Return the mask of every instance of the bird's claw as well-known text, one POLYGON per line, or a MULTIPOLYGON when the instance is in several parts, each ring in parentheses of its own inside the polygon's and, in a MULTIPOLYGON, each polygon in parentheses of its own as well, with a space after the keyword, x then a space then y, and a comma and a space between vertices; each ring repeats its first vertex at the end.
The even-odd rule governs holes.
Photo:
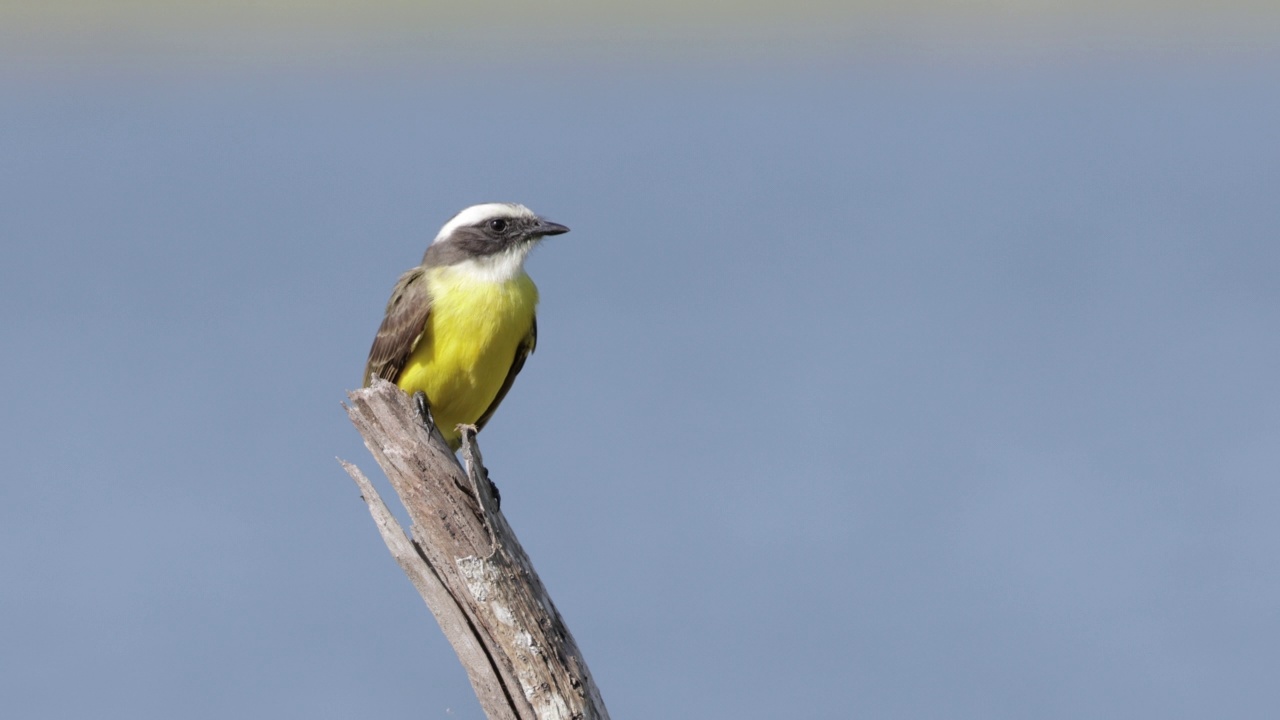
POLYGON ((494 509, 496 510, 500 509, 501 499, 499 489, 489 476, 488 472, 486 467, 485 472, 485 477, 489 484, 489 488, 494 501, 494 509))
POLYGON ((420 390, 413 393, 412 398, 415 413, 420 420, 429 432, 435 427, 435 422, 431 412, 427 398, 424 392, 420 390))

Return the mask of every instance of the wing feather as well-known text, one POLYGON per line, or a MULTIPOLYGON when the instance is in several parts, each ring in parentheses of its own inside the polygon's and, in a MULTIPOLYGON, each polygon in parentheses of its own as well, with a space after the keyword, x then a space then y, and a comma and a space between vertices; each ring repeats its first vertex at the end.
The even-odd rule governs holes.
POLYGON ((376 375, 393 383, 397 381, 402 370, 423 334, 432 303, 427 286, 424 267, 420 266, 405 272, 399 279, 388 302, 384 318, 371 347, 365 371, 363 384, 367 387, 376 375))

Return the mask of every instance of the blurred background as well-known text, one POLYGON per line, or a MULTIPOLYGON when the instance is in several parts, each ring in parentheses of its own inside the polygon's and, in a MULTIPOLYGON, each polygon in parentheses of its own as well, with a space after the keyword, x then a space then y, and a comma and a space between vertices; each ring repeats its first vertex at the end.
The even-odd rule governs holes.
POLYGON ((508 515, 578 640, 614 717, 1183 718, 1269 716, 1280 701, 1280 485, 1280 83, 1280 5, 1260 2, 785 2, 505 2, 0 2, 0 370, 10 383, 0 425, 0 711, 9 718, 481 717, 465 676, 430 615, 383 546, 338 455, 381 477, 339 405, 360 374, 390 288, 453 212, 478 201, 517 200, 574 230, 544 243, 528 264, 542 291, 539 348, 481 441, 508 515))

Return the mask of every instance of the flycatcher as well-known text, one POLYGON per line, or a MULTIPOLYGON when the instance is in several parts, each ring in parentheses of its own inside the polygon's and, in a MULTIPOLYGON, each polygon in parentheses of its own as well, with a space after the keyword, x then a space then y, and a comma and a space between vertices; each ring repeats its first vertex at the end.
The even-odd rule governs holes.
POLYGON ((426 251, 421 264, 403 274, 394 288, 368 358, 363 384, 367 387, 375 376, 392 382, 409 394, 424 392, 436 425, 455 452, 462 442, 456 426, 470 423, 482 429, 505 397, 536 343, 537 333, 535 311, 539 296, 535 285, 524 269, 524 260, 542 237, 567 233, 568 227, 542 219, 521 204, 489 203, 468 207, 447 221, 426 251))

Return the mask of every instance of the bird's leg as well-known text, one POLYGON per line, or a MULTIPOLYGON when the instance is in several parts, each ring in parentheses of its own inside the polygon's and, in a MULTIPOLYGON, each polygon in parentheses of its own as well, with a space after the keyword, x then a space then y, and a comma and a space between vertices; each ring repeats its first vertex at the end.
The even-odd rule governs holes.
MULTIPOLYGON (((474 464, 483 478, 488 484, 490 492, 494 502, 493 508, 494 512, 500 510, 501 500, 499 489, 493 481, 487 467, 483 463, 476 440, 477 430, 473 427, 463 429, 462 441, 464 446, 463 453, 469 466, 474 464)), ((479 496, 479 488, 473 486, 473 491, 479 496)))
MULTIPOLYGON (((493 509, 496 511, 500 509, 501 499, 499 489, 493 481, 486 466, 481 463, 480 469, 483 479, 488 483, 490 492, 493 499, 493 509)), ((474 492, 478 493, 479 489, 475 487, 474 492)))
POLYGON ((420 390, 413 393, 412 398, 415 413, 426 428, 429 434, 435 426, 435 422, 430 410, 429 404, 426 396, 424 392, 420 390))

